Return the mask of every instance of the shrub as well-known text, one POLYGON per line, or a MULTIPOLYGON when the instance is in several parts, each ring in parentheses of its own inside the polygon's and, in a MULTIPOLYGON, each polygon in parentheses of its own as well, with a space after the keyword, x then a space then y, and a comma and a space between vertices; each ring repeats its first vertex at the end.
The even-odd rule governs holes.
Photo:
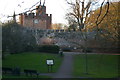
POLYGON ((62 48, 63 51, 69 51, 69 52, 73 49, 69 48, 65 47, 67 48, 62 48))
POLYGON ((92 51, 92 49, 91 48, 87 48, 85 49, 84 47, 83 52, 91 53, 92 51))
POLYGON ((39 48, 37 49, 40 53, 41 52, 54 53, 58 53, 60 48, 58 47, 60 46, 54 45, 42 45, 37 47, 39 48))
POLYGON ((5 50, 9 50, 9 53, 13 54, 18 53, 24 52, 32 50, 32 46, 35 45, 36 45, 36 40, 34 36, 32 36, 31 37, 32 33, 28 33, 27 30, 27 28, 24 28, 18 24, 14 22, 10 22, 12 23, 5 23, 2 27, 2 51, 5 52, 7 51, 5 50))

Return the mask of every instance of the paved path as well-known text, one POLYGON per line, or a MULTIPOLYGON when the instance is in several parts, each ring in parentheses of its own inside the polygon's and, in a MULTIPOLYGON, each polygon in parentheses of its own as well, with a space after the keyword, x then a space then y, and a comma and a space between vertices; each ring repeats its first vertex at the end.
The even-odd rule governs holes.
POLYGON ((64 59, 58 71, 53 77, 54 78, 72 78, 73 64, 73 55, 72 54, 68 54, 64 53, 64 59))
MULTIPOLYGON (((73 71, 72 73, 73 69, 73 56, 79 54, 83 54, 85 53, 73 52, 64 52, 64 58, 62 63, 57 73, 43 73, 39 75, 41 75, 52 76, 50 77, 57 78, 74 78, 72 75, 73 71)), ((97 54, 95 53, 87 53, 90 54, 97 54)), ((85 78, 83 77, 77 77, 80 78, 85 78)), ((107 55, 107 54, 106 53, 106 55, 107 55)))

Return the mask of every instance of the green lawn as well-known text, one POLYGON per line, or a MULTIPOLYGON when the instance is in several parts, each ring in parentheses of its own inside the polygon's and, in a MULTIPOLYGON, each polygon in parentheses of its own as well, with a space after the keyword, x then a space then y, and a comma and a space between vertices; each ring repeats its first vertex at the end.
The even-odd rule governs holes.
POLYGON ((24 69, 31 69, 36 70, 40 73, 48 73, 48 67, 46 63, 46 59, 54 59, 54 63, 55 63, 53 66, 53 72, 57 72, 58 69, 61 63, 62 59, 58 54, 54 54, 40 53, 34 53, 28 52, 30 53, 23 53, 10 55, 6 56, 7 57, 3 60, 2 65, 4 67, 10 67, 11 68, 20 67, 21 71, 23 72, 24 69))
POLYGON ((74 57, 75 61, 74 59, 74 75, 78 77, 82 77, 97 78, 113 78, 118 77, 118 57, 120 56, 116 55, 108 55, 94 54, 89 54, 87 55, 88 61, 88 74, 85 74, 85 69, 86 71, 85 66, 85 55, 83 54, 79 55, 78 55, 74 57))
POLYGON ((8 79, 13 78, 14 79, 18 79, 27 78, 25 79, 32 78, 38 78, 36 79, 41 78, 53 78, 49 76, 38 76, 38 77, 34 75, 32 76, 21 75, 19 76, 7 75, 3 75, 3 77, 2 75, 3 79, 8 79))

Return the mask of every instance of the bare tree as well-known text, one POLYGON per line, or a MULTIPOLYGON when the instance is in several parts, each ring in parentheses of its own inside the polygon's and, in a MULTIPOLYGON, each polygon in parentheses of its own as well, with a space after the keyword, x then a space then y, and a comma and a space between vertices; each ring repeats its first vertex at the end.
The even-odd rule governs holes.
MULTIPOLYGON (((103 20, 107 14, 109 9, 109 0, 107 0, 107 2, 104 0, 100 0, 101 1, 103 2, 100 4, 99 0, 70 0, 69 1, 67 0, 66 1, 71 7, 71 9, 69 13, 68 12, 68 16, 70 16, 74 17, 79 27, 79 31, 82 33, 79 35, 83 37, 81 38, 85 41, 85 45, 84 46, 86 51, 87 47, 87 39, 88 41, 87 33, 86 34, 85 32, 87 32, 87 27, 87 26, 91 24, 89 24, 90 15, 94 13, 93 7, 95 7, 99 8, 98 5, 98 3, 100 7, 100 11, 96 18, 95 24, 97 25, 95 25, 97 29, 97 33, 96 36, 98 36, 99 32, 98 34, 99 30, 98 25, 99 27, 99 25, 103 20), (102 9, 103 11, 102 7, 105 5, 107 5, 107 8, 105 12, 104 11, 104 15, 101 15, 102 9), (85 33, 81 32, 84 30, 84 32, 85 33), (102 18, 99 17, 103 16, 102 17, 102 18)), ((87 57, 87 53, 85 50, 85 56, 86 64, 85 62, 86 68, 85 73, 88 74, 88 62, 87 57)))
MULTIPOLYGON (((101 16, 101 15, 103 8, 103 7, 105 0, 103 0, 103 1, 100 7, 100 11, 97 17, 96 22, 95 20, 97 31, 96 29, 97 33, 96 36, 100 36, 99 35, 99 26, 98 28, 99 25, 103 20, 107 14, 109 10, 109 0, 107 0, 107 5, 106 3, 107 7, 107 8, 105 12, 104 11, 104 15, 102 15, 102 18, 101 16), (101 17, 101 20, 100 18, 99 20, 100 16, 101 17)), ((99 37, 96 38, 98 39, 99 37)))

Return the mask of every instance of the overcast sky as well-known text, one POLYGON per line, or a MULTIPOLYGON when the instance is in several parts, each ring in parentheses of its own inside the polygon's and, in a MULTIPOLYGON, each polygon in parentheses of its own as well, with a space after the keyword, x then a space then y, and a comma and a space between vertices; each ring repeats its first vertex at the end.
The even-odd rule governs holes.
MULTIPOLYGON (((5 21, 11 18, 7 18, 8 14, 9 16, 13 15, 13 14, 15 10, 16 14, 18 14, 25 11, 26 8, 26 11, 28 7, 29 8, 33 5, 40 1, 40 0, 0 0, 0 21, 4 22, 5 21)), ((68 5, 66 2, 66 0, 46 0, 45 3, 46 7, 46 11, 48 14, 52 14, 52 23, 62 23, 66 24, 67 22, 65 19, 65 14, 67 13, 68 5)), ((44 0, 41 0, 42 2, 42 4, 44 0)))

